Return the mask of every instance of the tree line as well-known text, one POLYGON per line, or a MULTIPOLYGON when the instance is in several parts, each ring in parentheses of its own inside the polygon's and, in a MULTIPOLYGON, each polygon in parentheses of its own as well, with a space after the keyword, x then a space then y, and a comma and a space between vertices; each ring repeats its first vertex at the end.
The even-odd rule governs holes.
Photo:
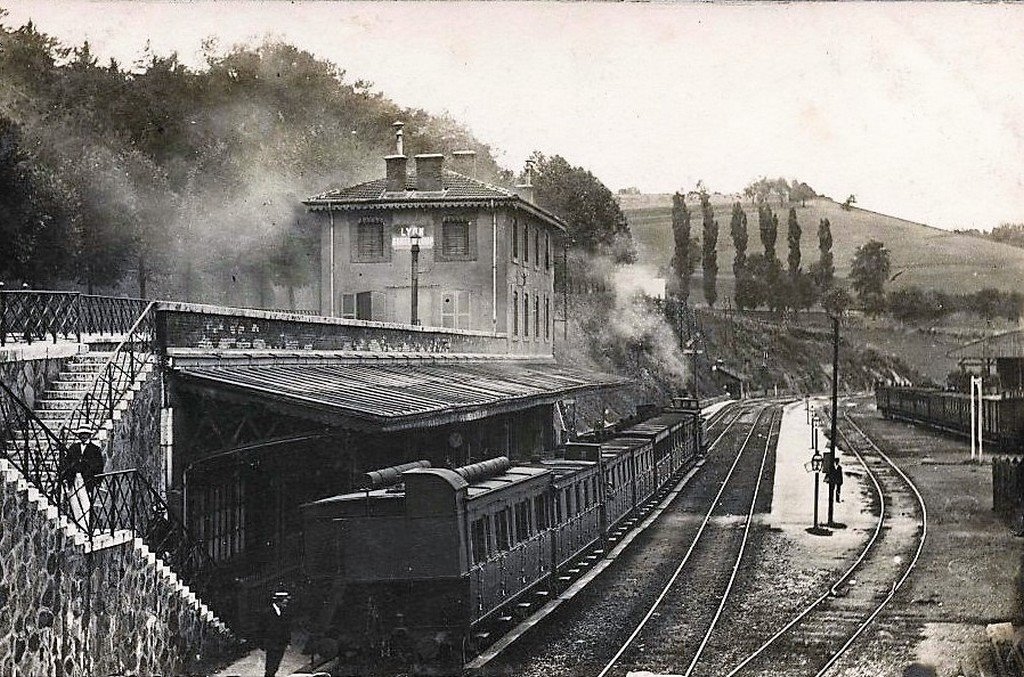
POLYGON ((202 68, 186 68, 174 54, 163 56, 147 51, 133 65, 98 61, 88 43, 68 48, 30 24, 18 27, 4 25, 0 9, 0 250, 0 279, 15 284, 238 303, 264 304, 271 285, 291 288, 315 282, 318 236, 305 218, 301 200, 328 188, 348 185, 381 175, 381 157, 393 151, 393 121, 405 120, 407 152, 477 150, 478 174, 487 181, 502 176, 490 150, 450 118, 396 105, 364 81, 349 79, 343 69, 290 45, 275 41, 223 50, 208 42, 202 68))
MULTIPOLYGON (((803 233, 795 207, 789 209, 786 227, 787 254, 785 264, 780 260, 776 251, 779 232, 779 217, 765 200, 757 204, 758 234, 763 250, 747 254, 750 241, 747 212, 739 201, 733 203, 729 231, 735 251, 732 267, 735 283, 733 302, 738 310, 766 307, 774 311, 807 309, 822 301, 835 285, 835 269, 832 251, 831 223, 823 218, 818 225, 819 258, 805 270, 802 264, 801 243, 803 233)), ((699 205, 702 228, 702 238, 691 235, 691 213, 684 194, 678 192, 673 195, 672 222, 674 248, 666 294, 687 304, 690 291, 689 281, 699 265, 702 271, 704 298, 712 308, 718 302, 717 286, 718 264, 716 251, 720 227, 713 213, 708 192, 702 188, 699 192, 699 205)))

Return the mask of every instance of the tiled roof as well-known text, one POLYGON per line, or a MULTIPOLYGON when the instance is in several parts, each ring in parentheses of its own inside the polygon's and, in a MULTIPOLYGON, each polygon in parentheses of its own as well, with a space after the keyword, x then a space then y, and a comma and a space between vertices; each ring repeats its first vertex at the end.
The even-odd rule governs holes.
POLYGON ((451 171, 442 171, 442 191, 416 191, 416 176, 414 172, 408 172, 406 180, 406 189, 404 193, 386 192, 386 179, 380 178, 345 188, 328 191, 311 198, 307 202, 320 202, 324 201, 339 202, 354 201, 397 200, 406 199, 419 201, 440 199, 505 200, 517 198, 516 194, 503 188, 482 182, 451 171))
POLYGON ((416 176, 414 172, 408 172, 406 180, 406 190, 402 192, 386 192, 386 178, 381 178, 339 189, 331 190, 307 199, 304 204, 314 210, 331 209, 349 210, 354 209, 446 208, 464 206, 478 206, 493 202, 507 204, 534 214, 562 231, 567 231, 566 223, 550 212, 520 197, 510 190, 474 179, 445 169, 442 173, 442 191, 416 191, 416 176))
POLYGON ((278 404, 294 413, 370 430, 392 430, 470 420, 553 402, 571 393, 624 386, 628 381, 620 377, 551 364, 523 364, 517 360, 487 362, 458 362, 421 365, 349 364, 332 366, 311 364, 212 366, 182 367, 175 372, 187 382, 203 383, 242 395, 255 396, 267 406, 278 404))

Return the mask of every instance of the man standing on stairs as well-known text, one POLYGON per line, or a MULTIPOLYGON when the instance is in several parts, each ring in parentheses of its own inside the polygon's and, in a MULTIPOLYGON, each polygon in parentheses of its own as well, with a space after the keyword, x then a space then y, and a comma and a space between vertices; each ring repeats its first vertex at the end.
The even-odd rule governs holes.
POLYGON ((282 590, 274 593, 270 607, 266 612, 262 621, 261 635, 262 645, 266 653, 265 662, 265 677, 275 677, 284 654, 285 649, 291 640, 291 618, 288 610, 290 595, 287 591, 282 590))
POLYGON ((78 437, 78 441, 68 446, 67 452, 59 469, 60 479, 64 484, 71 514, 74 520, 87 530, 91 530, 92 505, 99 480, 98 475, 103 472, 105 464, 101 448, 92 441, 93 431, 90 427, 80 427, 75 433, 78 437))

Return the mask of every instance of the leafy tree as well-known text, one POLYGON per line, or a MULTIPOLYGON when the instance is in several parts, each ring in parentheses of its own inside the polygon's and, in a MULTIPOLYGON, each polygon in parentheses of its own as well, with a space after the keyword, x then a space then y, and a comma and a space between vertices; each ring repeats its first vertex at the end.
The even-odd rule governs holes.
POLYGON ((1024 247, 1024 223, 1003 223, 993 228, 989 239, 1003 243, 1018 247, 1024 247))
POLYGON ((824 291, 821 300, 821 304, 826 313, 833 317, 841 315, 852 306, 852 301, 848 291, 843 285, 832 285, 824 291))
POLYGON ((0 259, 0 277, 28 282, 32 286, 64 272, 73 252, 74 243, 66 215, 63 211, 58 186, 53 185, 52 177, 35 163, 33 159, 22 147, 22 137, 19 127, 8 118, 0 116, 0 249, 6 253, 0 259))
POLYGON ((674 253, 671 266, 674 273, 674 288, 670 291, 684 303, 688 300, 689 292, 689 280, 693 270, 691 266, 691 234, 690 214, 683 194, 676 192, 673 196, 672 219, 672 225, 674 240, 674 253))
POLYGON ((817 193, 806 183, 793 179, 790 185, 790 192, 789 196, 791 201, 800 201, 802 207, 806 205, 806 200, 817 197, 817 193))
POLYGON ((890 254, 881 241, 871 240, 857 248, 852 262, 850 275, 852 286, 857 295, 858 300, 867 312, 874 315, 885 308, 884 286, 891 271, 890 254))
POLYGON ((547 157, 536 151, 533 155, 539 175, 534 180, 536 201, 566 221, 570 236, 576 246, 588 252, 607 254, 619 262, 635 262, 636 253, 627 221, 611 191, 589 171, 584 168, 570 165, 565 159, 558 155, 547 157))
POLYGON ((709 306, 713 307, 717 299, 717 290, 716 286, 718 269, 717 258, 717 244, 719 232, 719 223, 715 220, 707 191, 701 191, 701 208, 703 220, 702 260, 703 274, 703 290, 705 299, 709 306))
POLYGON ((856 195, 850 194, 844 202, 842 206, 843 209, 848 211, 853 207, 851 206, 857 202, 856 195))

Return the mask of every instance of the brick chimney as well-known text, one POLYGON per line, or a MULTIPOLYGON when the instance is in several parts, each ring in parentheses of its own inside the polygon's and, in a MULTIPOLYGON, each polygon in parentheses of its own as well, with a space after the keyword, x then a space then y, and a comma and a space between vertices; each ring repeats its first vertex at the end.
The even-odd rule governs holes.
POLYGON ((403 133, 404 122, 396 121, 392 126, 395 131, 396 153, 385 157, 386 169, 386 192, 402 192, 406 191, 407 167, 407 158, 404 154, 403 133))
POLYGON ((386 192, 402 192, 406 190, 407 163, 407 157, 403 155, 393 155, 385 157, 386 169, 386 192))
POLYGON ((442 177, 442 168, 444 156, 441 154, 419 154, 415 156, 416 168, 416 190, 420 191, 435 192, 443 190, 442 177))
POLYGON ((454 171, 470 178, 476 178, 476 152, 473 150, 457 150, 452 153, 453 159, 454 171))
POLYGON ((534 167, 534 160, 529 158, 526 162, 526 166, 524 174, 524 179, 522 183, 515 186, 515 190, 519 197, 526 201, 534 203, 534 187, 532 182, 534 167))

